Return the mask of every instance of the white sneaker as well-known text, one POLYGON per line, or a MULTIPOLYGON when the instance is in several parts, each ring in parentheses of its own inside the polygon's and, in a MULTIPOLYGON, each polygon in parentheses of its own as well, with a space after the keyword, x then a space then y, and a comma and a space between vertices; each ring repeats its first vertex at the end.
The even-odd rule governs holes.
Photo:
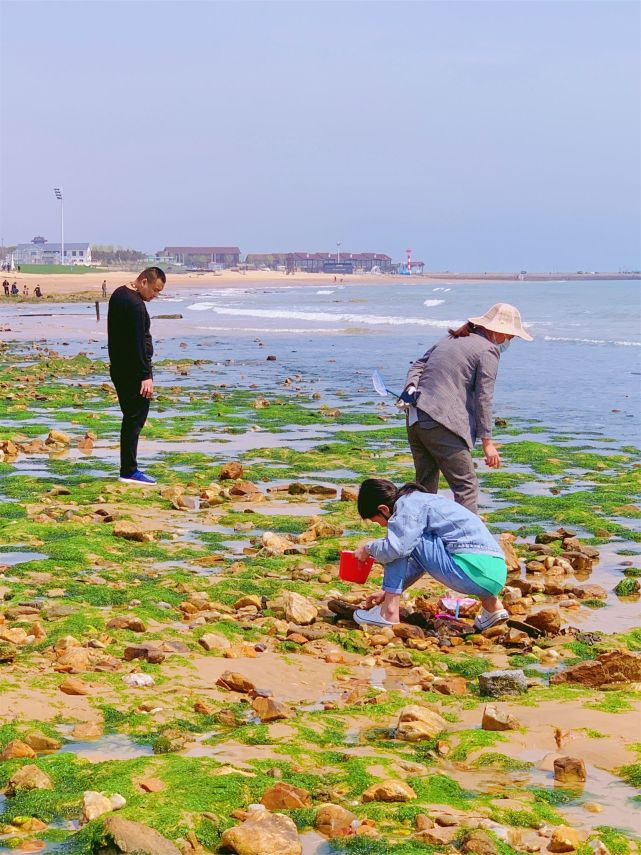
POLYGON ((508 619, 509 615, 505 609, 501 609, 494 612, 490 612, 482 608, 480 613, 477 616, 474 622, 474 627, 477 631, 481 632, 488 629, 496 624, 508 619))
POLYGON ((376 605, 369 609, 359 609, 354 612, 353 619, 360 625, 365 625, 383 627, 390 627, 395 625, 383 617, 381 613, 381 605, 376 605))

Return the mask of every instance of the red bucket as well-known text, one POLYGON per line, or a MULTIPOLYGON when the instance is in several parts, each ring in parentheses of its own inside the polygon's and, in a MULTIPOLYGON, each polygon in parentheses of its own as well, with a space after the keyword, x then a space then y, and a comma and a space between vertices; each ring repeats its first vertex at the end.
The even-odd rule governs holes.
POLYGON ((341 551, 340 555, 339 574, 341 580, 359 583, 364 583, 367 579, 372 568, 374 561, 371 557, 364 561, 359 561, 355 556, 354 551, 341 551))

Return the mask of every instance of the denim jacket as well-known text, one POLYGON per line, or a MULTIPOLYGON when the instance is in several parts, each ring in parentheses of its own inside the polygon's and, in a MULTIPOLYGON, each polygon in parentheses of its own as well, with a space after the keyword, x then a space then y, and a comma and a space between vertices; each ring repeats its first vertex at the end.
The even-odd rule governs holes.
POLYGON ((379 563, 386 564, 411 554, 423 537, 431 536, 440 537, 449 553, 475 553, 503 557, 502 549, 479 517, 459 504, 443 496, 416 491, 401 497, 397 502, 388 523, 386 536, 368 543, 367 548, 371 556, 379 563))

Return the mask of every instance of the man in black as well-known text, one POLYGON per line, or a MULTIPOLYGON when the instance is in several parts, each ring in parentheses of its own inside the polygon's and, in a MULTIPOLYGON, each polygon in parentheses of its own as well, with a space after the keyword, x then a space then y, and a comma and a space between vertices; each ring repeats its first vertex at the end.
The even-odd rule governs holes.
POLYGON ((120 439, 120 480, 129 483, 154 484, 155 480, 140 471, 137 464, 137 450, 139 436, 146 421, 153 392, 152 362, 153 346, 150 330, 150 319, 145 304, 155 298, 162 290, 166 281, 165 273, 159 267, 149 267, 142 272, 133 283, 117 288, 110 297, 108 311, 108 347, 110 362, 110 375, 116 389, 121 410, 123 414, 120 439))

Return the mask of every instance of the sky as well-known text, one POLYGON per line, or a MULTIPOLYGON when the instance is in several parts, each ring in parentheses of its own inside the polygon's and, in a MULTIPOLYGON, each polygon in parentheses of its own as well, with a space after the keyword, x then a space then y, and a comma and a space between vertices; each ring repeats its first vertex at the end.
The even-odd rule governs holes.
POLYGON ((156 251, 166 245, 239 245, 241 252, 320 251, 379 251, 400 259, 407 247, 432 270, 612 270, 641 268, 641 3, 531 0, 413 2, 356 0, 229 2, 154 2, 150 0, 64 2, 0 0, 0 106, 0 236, 6 244, 29 241, 36 234, 58 242, 61 213, 52 188, 64 188, 65 241, 86 241, 156 251))

